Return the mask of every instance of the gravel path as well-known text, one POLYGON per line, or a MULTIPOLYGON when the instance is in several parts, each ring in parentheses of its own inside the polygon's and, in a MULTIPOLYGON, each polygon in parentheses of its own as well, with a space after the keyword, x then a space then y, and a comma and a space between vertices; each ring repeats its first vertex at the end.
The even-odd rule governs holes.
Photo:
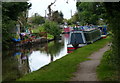
POLYGON ((108 50, 110 46, 106 45, 106 46, 100 49, 99 50, 99 51, 93 53, 93 55, 92 53, 90 57, 87 57, 91 59, 91 60, 86 61, 79 64, 77 72, 74 73, 74 77, 69 81, 98 81, 96 74, 96 69, 99 64, 100 64, 100 59, 101 61, 102 56, 104 53, 104 52, 108 50))

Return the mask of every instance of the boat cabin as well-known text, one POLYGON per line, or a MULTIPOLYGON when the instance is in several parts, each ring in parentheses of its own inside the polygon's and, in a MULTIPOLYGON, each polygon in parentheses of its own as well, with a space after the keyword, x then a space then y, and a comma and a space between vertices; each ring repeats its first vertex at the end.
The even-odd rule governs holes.
POLYGON ((101 38, 101 33, 99 29, 95 28, 90 28, 86 26, 83 26, 83 27, 76 30, 71 31, 70 34, 70 35, 69 39, 68 44, 72 44, 74 48, 75 47, 78 47, 79 44, 85 44, 92 43, 97 40, 101 38))

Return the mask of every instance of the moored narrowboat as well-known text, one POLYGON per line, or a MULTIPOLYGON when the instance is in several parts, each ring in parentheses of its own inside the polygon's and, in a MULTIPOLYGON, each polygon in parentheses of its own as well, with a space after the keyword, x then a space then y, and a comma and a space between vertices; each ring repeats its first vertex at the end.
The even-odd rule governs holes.
POLYGON ((100 29, 96 28, 93 27, 93 28, 85 26, 81 27, 77 29, 70 32, 70 35, 68 44, 72 44, 73 47, 78 47, 79 44, 85 44, 92 43, 97 40, 101 38, 101 34, 100 29))

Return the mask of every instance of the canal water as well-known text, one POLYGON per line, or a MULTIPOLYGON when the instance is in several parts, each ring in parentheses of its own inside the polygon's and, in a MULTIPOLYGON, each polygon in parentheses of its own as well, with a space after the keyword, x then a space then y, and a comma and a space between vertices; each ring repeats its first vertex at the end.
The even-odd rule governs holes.
POLYGON ((31 45, 32 46, 22 47, 17 47, 15 48, 11 47, 11 50, 5 51, 3 51, 2 62, 3 66, 2 64, 2 80, 5 81, 12 81, 17 79, 29 73, 37 70, 53 61, 57 60, 58 59, 59 59, 67 54, 67 47, 69 34, 66 34, 62 35, 62 36, 61 40, 56 41, 52 41, 48 43, 47 42, 43 44, 31 45))

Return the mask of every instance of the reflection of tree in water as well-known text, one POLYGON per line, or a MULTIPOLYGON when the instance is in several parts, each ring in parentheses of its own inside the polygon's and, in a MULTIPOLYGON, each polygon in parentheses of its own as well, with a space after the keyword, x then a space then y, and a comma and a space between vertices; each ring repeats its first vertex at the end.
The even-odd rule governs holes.
POLYGON ((47 54, 51 56, 51 61, 53 61, 53 57, 58 55, 58 52, 59 54, 64 45, 64 43, 61 43, 57 41, 53 41, 53 42, 48 43, 48 47, 47 54))
POLYGON ((42 53, 46 53, 46 51, 45 51, 47 48, 47 42, 43 43, 30 45, 24 48, 26 49, 34 51, 40 51, 42 53))
POLYGON ((3 52, 2 57, 2 80, 5 81, 13 80, 19 77, 18 75, 20 74, 18 71, 18 61, 16 60, 17 59, 12 56, 11 55, 9 52, 3 52))
POLYGON ((2 65, 3 71, 3 81, 15 80, 16 79, 23 76, 24 75, 32 71, 30 71, 30 70, 28 58, 30 54, 31 55, 32 52, 37 50, 41 52, 43 52, 51 56, 51 61, 53 61, 54 56, 57 56, 59 52, 60 52, 64 45, 63 41, 62 43, 57 41, 53 41, 51 42, 42 44, 32 45, 34 46, 21 47, 17 48, 7 51, 3 52, 2 62, 3 66, 2 65))
POLYGON ((37 45, 29 49, 31 49, 36 51, 40 51, 42 53, 46 53, 46 54, 51 56, 51 61, 53 61, 53 57, 56 56, 58 56, 56 55, 60 52, 64 45, 64 42, 60 42, 57 40, 55 41, 54 41, 47 43, 37 45))
POLYGON ((7 81, 14 80, 30 72, 30 70, 28 60, 27 51, 29 51, 21 48, 19 49, 16 50, 16 48, 13 52, 13 50, 11 51, 7 51, 3 53, 2 64, 3 64, 2 67, 3 70, 2 73, 3 71, 2 75, 3 81, 7 81))
MULTIPOLYGON (((57 56, 57 52, 58 54, 61 50, 62 47, 63 49, 64 44, 63 40, 62 42, 59 42, 59 40, 55 40, 57 41, 53 41, 48 43, 38 44, 31 47, 33 48, 30 47, 29 49, 33 51, 40 51, 41 53, 45 53, 49 55, 56 56, 57 56)), ((28 50, 28 47, 27 48, 28 50)))
POLYGON ((58 52, 59 54, 64 45, 64 42, 59 42, 59 40, 55 40, 57 41, 54 41, 47 43, 34 45, 32 48, 29 48, 35 51, 37 51, 37 50, 41 52, 42 53, 46 53, 46 54, 51 56, 51 61, 53 61, 53 57, 58 55, 58 52))

